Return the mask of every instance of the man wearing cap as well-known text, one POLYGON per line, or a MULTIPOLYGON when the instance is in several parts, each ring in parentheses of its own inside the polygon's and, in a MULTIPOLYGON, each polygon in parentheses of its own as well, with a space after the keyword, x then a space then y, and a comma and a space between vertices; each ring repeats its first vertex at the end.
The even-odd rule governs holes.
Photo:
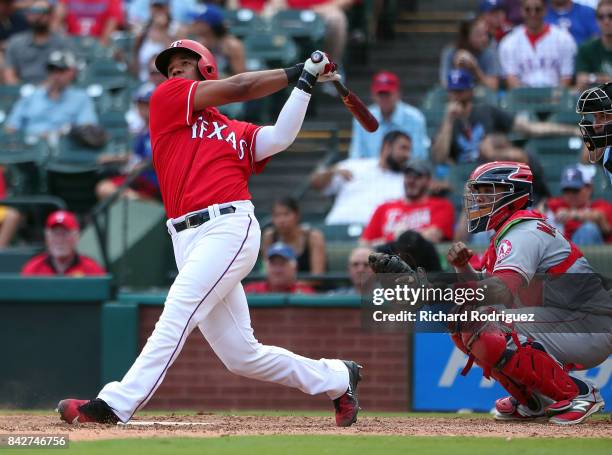
POLYGON ((594 245, 606 243, 612 243, 612 204, 604 200, 591 201, 592 187, 586 180, 582 171, 578 166, 569 166, 563 170, 561 177, 561 187, 562 195, 548 200, 547 204, 550 211, 549 218, 564 234, 568 238, 578 245, 594 245))
POLYGON ((452 239, 454 219, 454 208, 451 202, 444 198, 429 196, 431 180, 431 170, 428 163, 424 161, 410 161, 404 171, 404 182, 405 198, 384 203, 377 208, 363 232, 361 239, 362 243, 370 246, 394 240, 407 230, 413 230, 418 232, 426 239, 435 243, 452 239))
POLYGON ((125 165, 123 173, 100 181, 96 186, 96 194, 98 199, 102 200, 112 195, 125 182, 128 175, 141 169, 141 173, 123 193, 123 197, 130 199, 161 199, 157 177, 154 170, 150 168, 152 153, 149 125, 149 104, 154 88, 151 83, 141 85, 134 98, 138 112, 144 123, 142 129, 135 137, 133 143, 133 153, 129 155, 119 155, 115 154, 103 155, 97 160, 101 164, 117 163, 125 165))
POLYGON ((384 202, 402 197, 404 191, 402 169, 412 155, 412 139, 401 131, 390 131, 384 137, 382 143, 382 150, 378 158, 362 158, 356 159, 350 158, 330 166, 316 170, 310 181, 312 187, 323 192, 327 196, 335 196, 334 203, 325 220, 327 225, 350 224, 359 224, 363 225, 367 223, 376 207, 384 202))
MULTIPOLYGON (((520 133, 527 136, 567 135, 581 135, 576 127, 546 122, 532 122, 520 116, 515 116, 494 106, 483 103, 475 104, 473 89, 475 85, 472 75, 468 71, 461 69, 455 69, 449 73, 447 82, 448 100, 443 120, 432 145, 432 156, 434 161, 438 163, 446 163, 450 161, 457 163, 474 162, 481 158, 481 147, 488 135, 497 134, 520 133)), ((494 159, 499 160, 511 159, 516 160, 515 151, 510 149, 496 149, 494 159)))
POLYGON ((482 0, 479 7, 479 15, 482 17, 486 24, 489 35, 498 44, 504 36, 512 30, 512 24, 508 21, 505 9, 506 5, 504 0, 482 0))
POLYGON ((105 270, 92 259, 77 252, 77 246, 80 236, 80 227, 74 213, 62 210, 51 213, 46 221, 45 236, 46 252, 32 258, 24 265, 21 274, 25 276, 69 276, 73 277, 86 276, 97 276, 106 274, 105 270))
POLYGON ((28 96, 19 99, 15 104, 6 122, 6 129, 10 132, 21 131, 27 136, 47 138, 51 133, 66 132, 74 125, 98 124, 98 121, 93 102, 84 90, 71 86, 76 74, 76 58, 70 51, 54 51, 50 54, 47 64, 48 76, 44 83, 38 87, 28 96))
POLYGON ((266 267, 267 277, 266 281, 260 281, 249 283, 244 286, 245 293, 294 293, 311 294, 315 293, 314 289, 307 284, 297 280, 297 261, 296 256, 292 248, 285 244, 279 242, 274 244, 268 249, 266 261, 266 267))
POLYGON ((574 72, 574 60, 577 50, 575 41, 567 31, 555 25, 545 23, 544 19, 547 5, 545 0, 522 0, 521 9, 525 24, 518 26, 501 40, 499 47, 500 63, 509 89, 520 87, 547 87, 570 86, 574 72))
POLYGON ((370 111, 379 123, 379 128, 373 133, 367 132, 355 119, 353 120, 352 135, 349 153, 350 158, 374 158, 379 156, 384 136, 391 131, 402 131, 412 138, 412 154, 414 158, 427 159, 429 151, 430 141, 427 133, 425 117, 417 108, 401 101, 400 81, 397 75, 389 71, 381 71, 373 77, 371 87, 371 94, 375 104, 368 107, 370 111))
POLYGON ((51 53, 56 50, 65 50, 72 49, 72 44, 67 38, 51 30, 51 20, 53 7, 48 0, 35 0, 25 12, 26 17, 31 28, 30 30, 14 35, 8 40, 5 58, 4 79, 6 84, 32 83, 36 84, 45 80, 47 76, 47 62, 51 53))

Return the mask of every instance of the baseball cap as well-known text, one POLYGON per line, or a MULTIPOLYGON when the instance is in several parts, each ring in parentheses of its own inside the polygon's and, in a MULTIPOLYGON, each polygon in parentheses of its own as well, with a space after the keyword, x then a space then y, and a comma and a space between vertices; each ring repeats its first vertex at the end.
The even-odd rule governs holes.
POLYGON ((472 76, 470 72, 462 69, 454 69, 449 72, 447 79, 447 86, 448 90, 454 91, 465 90, 470 89, 474 87, 474 81, 472 76))
POLYGON ((390 92, 394 93, 398 92, 400 88, 400 84, 398 76, 395 73, 387 71, 381 71, 374 75, 372 80, 371 89, 372 93, 390 92))
POLYGON ((491 11, 495 10, 504 9, 505 5, 503 0, 482 0, 479 6, 479 11, 482 13, 491 11))
POLYGON ((561 181, 560 186, 562 190, 569 189, 580 189, 584 187, 587 183, 584 178, 582 171, 576 166, 567 166, 562 172, 561 177, 561 181))
POLYGON ((224 10, 216 5, 210 4, 206 4, 194 11, 192 16, 194 21, 199 22, 207 23, 211 26, 215 26, 223 23, 224 19, 224 10))
POLYGON ((47 63, 47 68, 68 69, 76 68, 77 65, 76 58, 73 53, 69 51, 56 50, 51 52, 48 58, 47 63))
POLYGON ((426 161, 420 160, 413 160, 408 162, 404 168, 404 173, 411 172, 418 174, 420 176, 426 175, 431 176, 432 172, 430 166, 426 161))
POLYGON ((55 226, 62 226, 69 230, 79 230, 80 228, 78 221, 76 217, 73 213, 68 211, 61 210, 53 212, 49 215, 46 221, 46 227, 51 228, 55 226))
POLYGON ((291 247, 281 242, 277 242, 272 245, 268 250, 267 256, 268 260, 274 256, 278 256, 282 257, 287 260, 295 260, 296 258, 294 251, 291 247))

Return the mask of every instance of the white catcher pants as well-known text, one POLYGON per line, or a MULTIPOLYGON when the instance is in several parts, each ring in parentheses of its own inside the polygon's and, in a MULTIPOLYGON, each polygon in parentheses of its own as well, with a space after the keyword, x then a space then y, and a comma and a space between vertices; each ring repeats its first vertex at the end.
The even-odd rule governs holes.
POLYGON ((208 207, 211 219, 199 227, 176 232, 172 223, 183 219, 168 220, 167 226, 173 242, 174 252, 179 273, 169 291, 162 314, 138 358, 120 382, 111 382, 102 389, 98 396, 110 406, 121 421, 126 422, 147 403, 161 383, 167 371, 179 354, 189 334, 197 327, 218 357, 231 372, 246 377, 291 386, 309 394, 326 393, 332 400, 341 396, 348 388, 348 370, 340 360, 314 360, 300 356, 279 347, 262 345, 254 338, 246 297, 240 282, 252 270, 258 255, 261 232, 250 201, 239 201, 231 203, 237 209, 234 214, 219 215, 219 204, 208 207))

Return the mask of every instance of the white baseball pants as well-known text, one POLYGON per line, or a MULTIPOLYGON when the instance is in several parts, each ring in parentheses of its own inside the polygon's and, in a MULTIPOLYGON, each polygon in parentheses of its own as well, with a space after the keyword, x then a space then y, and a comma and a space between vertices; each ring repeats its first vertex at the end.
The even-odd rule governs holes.
POLYGON ((169 291, 162 314, 139 356, 121 381, 107 384, 97 396, 110 406, 121 421, 128 422, 135 412, 146 404, 162 381, 167 371, 179 354, 188 336, 197 326, 216 354, 231 372, 246 377, 291 386, 309 394, 325 393, 333 400, 345 393, 348 387, 348 370, 341 360, 315 360, 303 357, 278 347, 262 345, 254 338, 246 297, 240 282, 252 270, 257 258, 260 242, 260 229, 250 201, 238 201, 230 204, 237 208, 234 214, 219 215, 219 204, 208 207, 211 220, 198 227, 176 232, 172 223, 183 219, 168 220, 167 226, 172 239, 175 257, 179 273, 169 291))

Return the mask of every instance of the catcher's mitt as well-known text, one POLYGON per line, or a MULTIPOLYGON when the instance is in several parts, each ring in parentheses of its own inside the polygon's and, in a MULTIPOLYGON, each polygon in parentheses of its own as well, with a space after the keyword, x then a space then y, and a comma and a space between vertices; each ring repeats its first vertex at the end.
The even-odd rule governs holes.
POLYGON ((383 253, 371 253, 369 256, 368 261, 371 268, 375 273, 381 273, 400 274, 401 276, 394 281, 400 284, 405 284, 415 286, 430 286, 424 269, 420 267, 415 271, 397 255, 391 255, 383 253))

